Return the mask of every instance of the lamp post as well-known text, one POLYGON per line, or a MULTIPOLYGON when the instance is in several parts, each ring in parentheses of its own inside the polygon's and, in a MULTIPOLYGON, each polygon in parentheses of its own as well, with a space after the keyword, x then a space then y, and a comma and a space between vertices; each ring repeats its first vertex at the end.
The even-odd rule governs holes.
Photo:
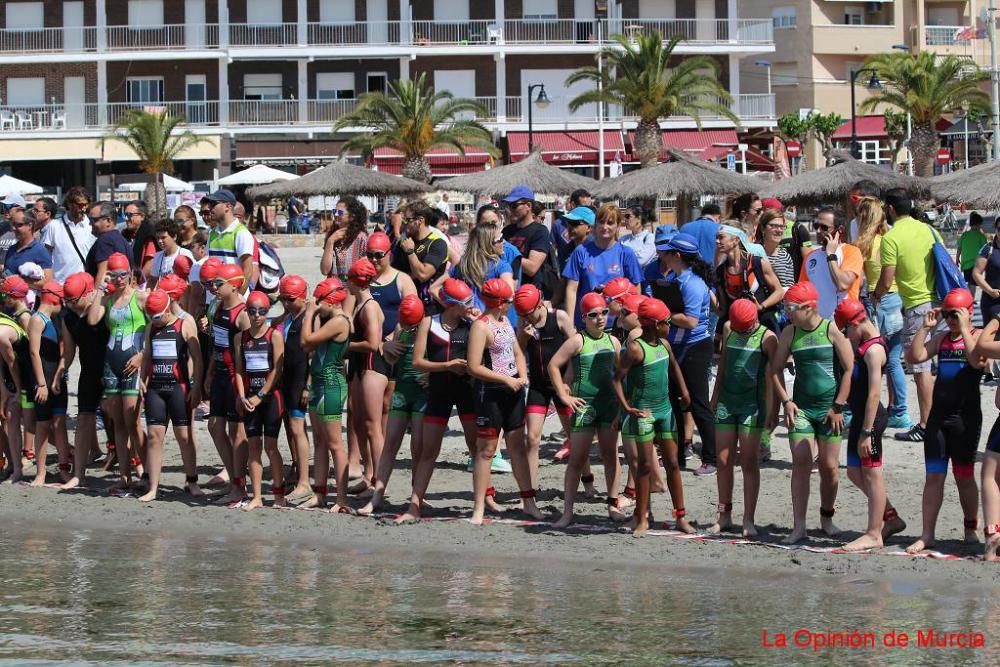
POLYGON ((533 150, 533 121, 532 106, 537 105, 541 110, 549 107, 550 101, 545 92, 545 88, 544 84, 530 84, 527 89, 528 123, 528 141, 529 155, 533 150), (538 97, 533 97, 533 90, 539 89, 538 97))
POLYGON ((877 71, 873 68, 861 68, 851 73, 850 89, 851 113, 851 155, 858 160, 859 156, 856 128, 855 87, 856 80, 861 73, 866 72, 870 72, 871 76, 866 88, 870 90, 876 90, 881 89, 881 84, 877 75, 877 71))
POLYGON ((769 97, 772 95, 772 79, 771 74, 772 64, 770 61, 758 60, 754 62, 754 66, 762 67, 766 68, 767 72, 767 93, 769 97))

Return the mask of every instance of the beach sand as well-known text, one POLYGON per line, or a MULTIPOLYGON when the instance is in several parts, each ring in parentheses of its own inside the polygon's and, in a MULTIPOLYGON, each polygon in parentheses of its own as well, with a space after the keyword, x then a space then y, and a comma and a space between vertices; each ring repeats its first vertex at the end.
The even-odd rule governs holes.
MULTIPOLYGON (((599 561, 620 566, 632 563, 774 570, 814 574, 917 575, 943 580, 999 582, 1000 566, 970 559, 948 560, 872 554, 852 555, 779 549, 775 546, 791 528, 790 460, 785 429, 780 427, 772 444, 773 462, 764 465, 757 519, 765 545, 730 544, 660 535, 635 539, 607 520, 603 497, 588 500, 581 497, 577 507, 578 523, 566 532, 542 524, 491 523, 477 528, 463 520, 472 511, 472 474, 466 471, 466 450, 460 432, 448 431, 427 500, 434 507, 429 516, 453 519, 402 526, 393 525, 390 517, 405 510, 410 490, 409 442, 405 440, 389 488, 385 518, 364 518, 313 511, 264 509, 248 513, 193 500, 179 490, 184 481, 177 444, 170 433, 167 437, 161 499, 145 505, 132 498, 109 498, 103 491, 116 479, 91 470, 90 490, 70 492, 0 484, 0 525, 31 524, 93 529, 110 526, 189 536, 192 540, 237 538, 254 540, 299 542, 317 547, 334 544, 372 551, 405 549, 432 550, 460 558, 467 552, 519 559, 545 556, 599 561)), ((920 535, 920 498, 924 476, 922 444, 897 442, 889 436, 885 441, 885 472, 889 497, 909 526, 891 540, 884 552, 899 552, 920 535)), ((809 512, 810 540, 804 545, 825 548, 838 546, 862 532, 867 512, 864 496, 849 482, 842 467, 835 522, 846 534, 836 541, 820 536, 818 475, 813 474, 809 512)), ((979 556, 982 547, 962 545, 962 516, 953 482, 949 479, 938 527, 938 549, 948 554, 979 556)), ((683 477, 688 515, 702 530, 715 521, 716 477, 696 477, 687 471, 683 477)), ((554 521, 560 515, 564 465, 548 463, 560 442, 547 438, 543 443, 539 506, 554 521)), ((287 272, 305 275, 313 285, 318 278, 319 248, 294 248, 281 251, 287 272)), ((196 438, 202 484, 218 469, 218 460, 204 421, 197 421, 196 438)), ((501 503, 513 508, 504 518, 517 519, 517 487, 511 474, 492 476, 501 503)), ((984 431, 979 448, 997 415, 992 388, 983 387, 984 431)), ((654 495, 653 510, 658 522, 670 518, 669 496, 654 495)), ((742 479, 737 467, 733 519, 738 526, 742 515, 742 479)), ((594 449, 592 463, 599 493, 604 493, 603 474, 594 449)), ((560 430, 553 417, 546 423, 546 435, 560 430)), ((278 444, 289 461, 284 432, 278 444)), ((911 383, 911 415, 917 410, 911 383)), ((75 397, 71 396, 70 415, 75 414, 75 397)), ((459 428, 457 418, 452 418, 451 429, 459 428)))

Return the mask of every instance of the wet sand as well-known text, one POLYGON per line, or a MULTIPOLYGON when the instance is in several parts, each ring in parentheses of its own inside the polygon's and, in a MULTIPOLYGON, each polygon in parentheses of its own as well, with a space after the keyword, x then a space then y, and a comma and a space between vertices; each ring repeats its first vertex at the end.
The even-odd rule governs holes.
MULTIPOLYGON (((359 549, 433 550, 458 557, 472 553, 519 559, 541 556, 622 564, 631 563, 743 568, 808 573, 926 576, 945 581, 1000 582, 1000 567, 972 560, 938 560, 905 556, 851 555, 782 550, 772 546, 726 544, 653 535, 638 541, 607 520, 603 497, 578 503, 578 524, 563 532, 547 526, 493 523, 477 528, 462 520, 432 521, 406 526, 393 526, 390 516, 404 511, 410 492, 408 443, 404 441, 385 507, 387 518, 364 518, 309 511, 264 509, 248 513, 193 500, 179 490, 184 481, 178 449, 172 435, 167 434, 161 500, 145 505, 132 498, 111 498, 102 493, 115 479, 92 470, 91 491, 66 492, 0 484, 0 523, 50 525, 90 529, 144 529, 199 540, 209 536, 346 546, 359 549)), ((920 535, 920 496, 924 477, 922 444, 896 442, 890 437, 885 442, 885 471, 889 496, 909 527, 889 541, 886 551, 900 551, 920 535)), ((428 496, 434 518, 468 518, 472 507, 472 474, 466 471, 466 450, 460 432, 449 430, 428 496)), ((764 466, 757 518, 764 542, 777 543, 791 530, 790 458, 783 426, 772 443, 773 461, 764 466)), ((835 547, 858 535, 865 525, 866 505, 863 495, 849 482, 842 467, 835 523, 846 532, 841 540, 820 537, 818 475, 813 474, 809 518, 811 547, 835 547)), ((938 527, 938 551, 977 557, 982 547, 962 545, 962 517, 954 484, 949 479, 938 527)), ((688 472, 683 476, 688 514, 702 530, 715 521, 716 477, 696 477, 688 472)), ((539 506, 554 521, 560 513, 564 465, 548 463, 560 443, 548 438, 543 443, 539 506)), ((287 271, 303 273, 313 284, 318 276, 319 249, 305 248, 282 251, 287 271)), ((218 469, 218 460, 204 421, 197 421, 195 429, 202 483, 218 469)), ((511 474, 493 476, 500 503, 513 508, 517 503, 517 487, 511 474)), ((997 417, 992 388, 983 387, 984 436, 997 417)), ((664 494, 654 496, 653 511, 659 522, 670 516, 669 498, 664 494)), ((742 479, 737 468, 733 517, 737 526, 742 516, 742 479)), ((599 492, 604 493, 601 469, 595 450, 592 462, 599 492)), ((546 424, 546 435, 560 430, 553 417, 546 424)), ((283 432, 279 444, 287 461, 287 446, 283 432)), ((512 509, 505 518, 523 518, 512 509)), ((75 414, 75 398, 71 396, 70 414, 75 414)), ((911 384, 911 413, 916 406, 911 384)), ((359 508, 365 501, 352 501, 359 508)))

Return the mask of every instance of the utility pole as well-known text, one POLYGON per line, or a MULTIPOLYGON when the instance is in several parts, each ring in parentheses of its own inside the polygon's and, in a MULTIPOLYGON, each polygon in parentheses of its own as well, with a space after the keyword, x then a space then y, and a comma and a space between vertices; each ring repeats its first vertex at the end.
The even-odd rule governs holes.
POLYGON ((990 51, 991 59, 991 85, 992 119, 993 133, 992 140, 994 161, 1000 160, 1000 73, 998 69, 996 23, 996 13, 995 0, 990 0, 990 5, 988 10, 990 51))

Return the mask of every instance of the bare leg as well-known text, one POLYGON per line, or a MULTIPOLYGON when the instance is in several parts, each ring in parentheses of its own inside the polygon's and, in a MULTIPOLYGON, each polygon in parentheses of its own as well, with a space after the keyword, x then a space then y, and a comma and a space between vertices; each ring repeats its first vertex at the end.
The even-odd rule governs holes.
MULTIPOLYGON (((394 414, 389 416, 387 424, 387 430, 385 442, 377 468, 377 474, 371 499, 365 506, 357 512, 361 515, 370 515, 382 505, 389 479, 394 468, 395 462, 410 420, 409 416, 405 415, 394 414)), ((413 457, 414 466, 418 457, 413 457)))
POLYGON ((120 395, 112 395, 104 400, 105 412, 111 415, 115 436, 117 442, 115 450, 119 469, 120 482, 112 488, 127 489, 131 484, 131 465, 129 447, 129 429, 123 413, 123 401, 120 395))
POLYGON ((70 447, 66 425, 66 414, 58 414, 53 416, 51 435, 58 453, 58 461, 60 473, 60 481, 64 483, 68 482, 72 477, 69 471, 71 467, 71 456, 70 447))
POLYGON ((297 500, 309 497, 312 493, 309 483, 309 440, 305 430, 305 418, 285 416, 286 436, 289 441, 289 446, 296 464, 296 470, 297 476, 296 485, 291 494, 288 495, 288 500, 297 500))
POLYGON ((988 449, 984 454, 981 471, 981 488, 983 512, 985 525, 986 541, 984 552, 984 561, 997 561, 1000 547, 1000 533, 993 532, 1000 523, 1000 455, 988 449))
POLYGON ((5 423, 8 442, 9 457, 12 473, 5 483, 16 483, 23 478, 23 460, 22 411, 20 407, 18 394, 14 393, 9 397, 8 408, 9 417, 5 423))
POLYGON ((474 507, 471 521, 472 525, 481 525, 484 518, 487 489, 490 485, 491 471, 491 462, 498 445, 498 437, 481 438, 477 439, 477 453, 473 460, 474 462, 473 475, 474 507))
POLYGON ((262 481, 263 471, 262 456, 263 444, 261 436, 248 437, 248 466, 252 489, 252 497, 249 503, 243 506, 243 510, 250 511, 258 508, 263 507, 262 494, 262 481))
POLYGON ((232 446, 231 491, 219 501, 221 502, 238 503, 246 498, 246 474, 248 470, 249 453, 248 448, 248 441, 243 421, 228 421, 227 426, 227 433, 232 446))
POLYGON ((327 441, 327 430, 321 417, 314 412, 310 411, 310 419, 312 426, 314 442, 313 491, 300 506, 304 508, 325 506, 327 493, 330 468, 329 456, 333 446, 327 441))
MULTIPOLYGON (((818 440, 819 452, 819 464, 821 509, 834 510, 839 486, 839 455, 840 445, 838 440, 818 440)), ((832 516, 821 516, 821 527, 825 534, 831 538, 842 532, 833 524, 832 516)))
POLYGON ((597 433, 599 450, 604 469, 607 488, 609 517, 614 521, 624 521, 628 519, 618 507, 620 476, 620 468, 617 444, 618 440, 618 431, 609 427, 599 427, 597 433))
POLYGON ((848 478, 868 497, 868 521, 865 533, 858 538, 844 545, 843 550, 849 552, 857 552, 883 547, 882 531, 886 502, 885 486, 881 466, 848 467, 848 478))
POLYGON ((564 483, 564 508, 562 517, 553 525, 557 528, 564 528, 569 526, 574 518, 573 514, 576 495, 585 462, 589 454, 594 434, 592 430, 574 432, 570 433, 570 455, 567 461, 564 483))
POLYGON ((649 528, 649 518, 651 499, 651 471, 656 458, 652 441, 637 446, 636 477, 636 503, 633 515, 633 536, 638 538, 644 536, 649 528))
POLYGON ((199 497, 204 495, 197 481, 198 476, 196 450, 191 426, 174 426, 174 434, 179 446, 185 475, 185 489, 190 495, 199 497))
POLYGON ((425 416, 422 426, 422 445, 419 459, 414 459, 414 467, 410 506, 406 512, 397 518, 396 522, 403 523, 415 521, 421 519, 421 507, 433 473, 437 458, 440 452, 443 435, 447 425, 436 420, 429 421, 425 416))
POLYGON ((382 411, 385 391, 388 381, 388 377, 372 371, 364 374, 360 382, 360 386, 362 390, 361 401, 363 408, 363 424, 367 443, 366 448, 368 465, 366 479, 373 483, 378 473, 378 466, 384 444, 383 415, 382 411))
POLYGON ((336 504, 331 508, 331 512, 347 512, 352 513, 347 502, 347 490, 349 475, 349 469, 348 454, 343 444, 341 436, 341 423, 340 418, 322 422, 321 427, 325 431, 324 439, 333 455, 334 463, 334 474, 337 486, 336 504))
POLYGON ((365 474, 362 450, 366 448, 363 417, 364 415, 362 391, 360 378, 356 378, 350 382, 347 415, 347 429, 350 472, 350 479, 364 478, 365 474))
POLYGON ((809 496, 809 486, 813 460, 812 449, 813 443, 811 438, 800 438, 790 443, 792 458, 791 489, 793 513, 793 530, 782 542, 786 544, 793 544, 805 539, 807 535, 806 520, 809 496))
MULTIPOLYGON (((127 427, 126 430, 129 440, 129 449, 132 457, 137 457, 139 463, 137 467, 141 467, 145 452, 145 439, 140 427, 140 419, 137 396, 121 396, 121 413, 127 427)), ((139 470, 140 475, 144 470, 139 470)))
MULTIPOLYGON (((717 535, 731 526, 731 514, 733 497, 734 479, 733 461, 738 435, 736 430, 721 430, 717 428, 716 436, 717 458, 718 516, 716 523, 708 529, 708 533, 717 535)), ((747 455, 743 452, 741 460, 745 460, 747 455)))
POLYGON ((542 434, 546 415, 542 413, 529 412, 526 414, 525 429, 526 433, 525 440, 526 457, 529 465, 532 488, 537 488, 538 484, 539 453, 542 434))
POLYGON ((505 434, 505 441, 511 461, 512 471, 519 488, 522 498, 522 511, 536 520, 540 520, 544 518, 536 506, 534 481, 531 475, 530 463, 525 442, 525 430, 521 428, 505 434))
POLYGON ((31 484, 32 487, 41 487, 45 485, 47 472, 46 465, 49 433, 51 429, 51 420, 45 420, 43 421, 36 421, 36 428, 34 441, 35 449, 36 474, 34 479, 31 484))
POLYGON ((147 448, 146 471, 149 476, 149 490, 138 499, 142 502, 149 502, 156 499, 162 466, 163 452, 163 446, 166 429, 166 425, 153 425, 149 427, 149 436, 147 440, 147 448))
POLYGON ((907 553, 918 553, 935 545, 935 529, 938 516, 943 500, 944 487, 946 478, 946 473, 927 473, 925 481, 922 502, 922 533, 919 539, 906 548, 907 553))
POLYGON ((760 450, 761 432, 746 432, 740 436, 741 456, 740 462, 742 471, 744 504, 743 537, 756 537, 758 532, 755 522, 755 516, 760 486, 760 450))
POLYGON ((977 527, 979 493, 974 475, 961 476, 955 475, 955 480, 959 493, 959 498, 966 524, 965 528, 964 543, 971 544, 979 542, 977 527))
POLYGON ((227 473, 230 480, 236 476, 233 470, 233 447, 229 437, 225 417, 217 416, 210 416, 208 422, 208 427, 210 435, 219 455, 221 461, 227 473))
POLYGON ((686 510, 679 458, 679 444, 674 440, 667 439, 659 443, 662 458, 666 473, 666 482, 673 507, 673 514, 676 519, 676 529, 689 534, 696 532, 686 517, 686 510))
POLYGON ((930 372, 913 373, 913 377, 917 391, 918 404, 920 413, 920 424, 926 427, 932 405, 933 382, 933 378, 930 372))
POLYGON ((274 497, 274 506, 285 506, 284 489, 284 469, 283 460, 278 445, 277 437, 264 436, 263 444, 269 460, 272 482, 272 490, 274 497))
POLYGON ((74 452, 73 477, 61 485, 60 489, 70 489, 78 487, 86 487, 86 469, 91 460, 91 455, 94 448, 98 446, 96 427, 96 413, 78 413, 74 439, 74 452))

